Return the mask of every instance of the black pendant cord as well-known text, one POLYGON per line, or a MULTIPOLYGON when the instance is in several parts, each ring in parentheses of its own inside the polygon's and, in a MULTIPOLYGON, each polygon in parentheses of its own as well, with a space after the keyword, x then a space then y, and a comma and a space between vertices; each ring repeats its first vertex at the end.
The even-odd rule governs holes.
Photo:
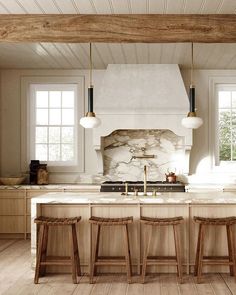
POLYGON ((191 43, 191 81, 189 93, 190 112, 192 113, 195 112, 195 87, 193 85, 193 71, 194 67, 193 58, 193 43, 191 43))
POLYGON ((89 113, 93 113, 93 94, 92 77, 92 45, 90 42, 89 47, 90 65, 89 79, 89 83, 90 85, 88 89, 88 111, 89 113))
POLYGON ((193 112, 191 113, 195 112, 195 89, 192 85, 190 86, 189 95, 190 111, 191 112, 193 112))
POLYGON ((93 87, 90 86, 88 89, 88 110, 89 114, 91 112, 92 114, 93 110, 93 87))

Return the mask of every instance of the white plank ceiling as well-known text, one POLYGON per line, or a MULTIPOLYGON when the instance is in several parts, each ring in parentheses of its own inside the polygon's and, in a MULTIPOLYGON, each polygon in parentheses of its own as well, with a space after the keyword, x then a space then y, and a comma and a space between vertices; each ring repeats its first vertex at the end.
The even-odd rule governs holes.
MULTIPOLYGON (((71 14, 113 14, 115 13, 120 14, 125 13, 129 14, 138 13, 189 14, 193 13, 200 14, 232 14, 236 13, 236 0, 0 0, 0 14, 71 14)), ((0 43, 0 68, 59 68, 63 69, 76 68, 81 69, 88 68, 88 44, 36 43, 0 43)), ((110 63, 177 63, 183 68, 190 68, 190 44, 109 44, 97 43, 93 45, 93 60, 94 68, 99 69, 104 69, 110 63)), ((194 44, 194 62, 195 68, 210 69, 236 69, 236 44, 194 44)))

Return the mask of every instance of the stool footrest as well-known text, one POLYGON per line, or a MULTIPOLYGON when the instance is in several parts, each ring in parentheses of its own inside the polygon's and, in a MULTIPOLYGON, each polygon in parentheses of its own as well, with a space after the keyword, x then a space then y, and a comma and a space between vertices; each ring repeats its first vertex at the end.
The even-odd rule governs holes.
POLYGON ((71 265, 71 257, 67 256, 48 256, 47 258, 46 256, 46 261, 41 261, 40 265, 71 265))
POLYGON ((204 256, 202 262, 203 264, 208 265, 234 265, 232 264, 234 263, 229 261, 229 256, 204 256))

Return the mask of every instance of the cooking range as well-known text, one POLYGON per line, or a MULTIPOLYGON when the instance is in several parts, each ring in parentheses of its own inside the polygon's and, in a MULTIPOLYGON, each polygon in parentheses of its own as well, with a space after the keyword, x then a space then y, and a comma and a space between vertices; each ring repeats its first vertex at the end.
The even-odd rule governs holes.
MULTIPOLYGON (((136 189, 139 193, 144 191, 144 182, 142 181, 124 181, 126 182, 118 181, 106 181, 101 184, 101 187, 100 191, 103 192, 125 192, 125 187, 127 183, 128 188, 128 192, 134 192, 136 189)), ((156 191, 157 192, 185 192, 185 187, 184 183, 178 181, 173 183, 168 182, 164 181, 147 181, 147 191, 150 192, 156 191)))

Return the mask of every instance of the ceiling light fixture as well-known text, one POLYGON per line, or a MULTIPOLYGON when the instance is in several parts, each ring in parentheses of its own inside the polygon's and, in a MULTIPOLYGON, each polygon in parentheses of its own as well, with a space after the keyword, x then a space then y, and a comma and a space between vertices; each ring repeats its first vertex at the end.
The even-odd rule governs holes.
POLYGON ((187 116, 187 117, 182 119, 181 124, 186 128, 192 129, 196 129, 200 127, 203 123, 203 122, 202 118, 198 117, 197 117, 196 113, 195 104, 195 87, 193 84, 193 43, 191 43, 191 81, 189 93, 189 98, 190 110, 187 116))
POLYGON ((90 74, 89 72, 90 85, 88 89, 88 111, 85 116, 80 119, 80 124, 85 128, 94 128, 98 127, 101 123, 101 121, 100 119, 96 117, 95 113, 93 111, 93 94, 92 75, 92 45, 90 42, 90 74))

